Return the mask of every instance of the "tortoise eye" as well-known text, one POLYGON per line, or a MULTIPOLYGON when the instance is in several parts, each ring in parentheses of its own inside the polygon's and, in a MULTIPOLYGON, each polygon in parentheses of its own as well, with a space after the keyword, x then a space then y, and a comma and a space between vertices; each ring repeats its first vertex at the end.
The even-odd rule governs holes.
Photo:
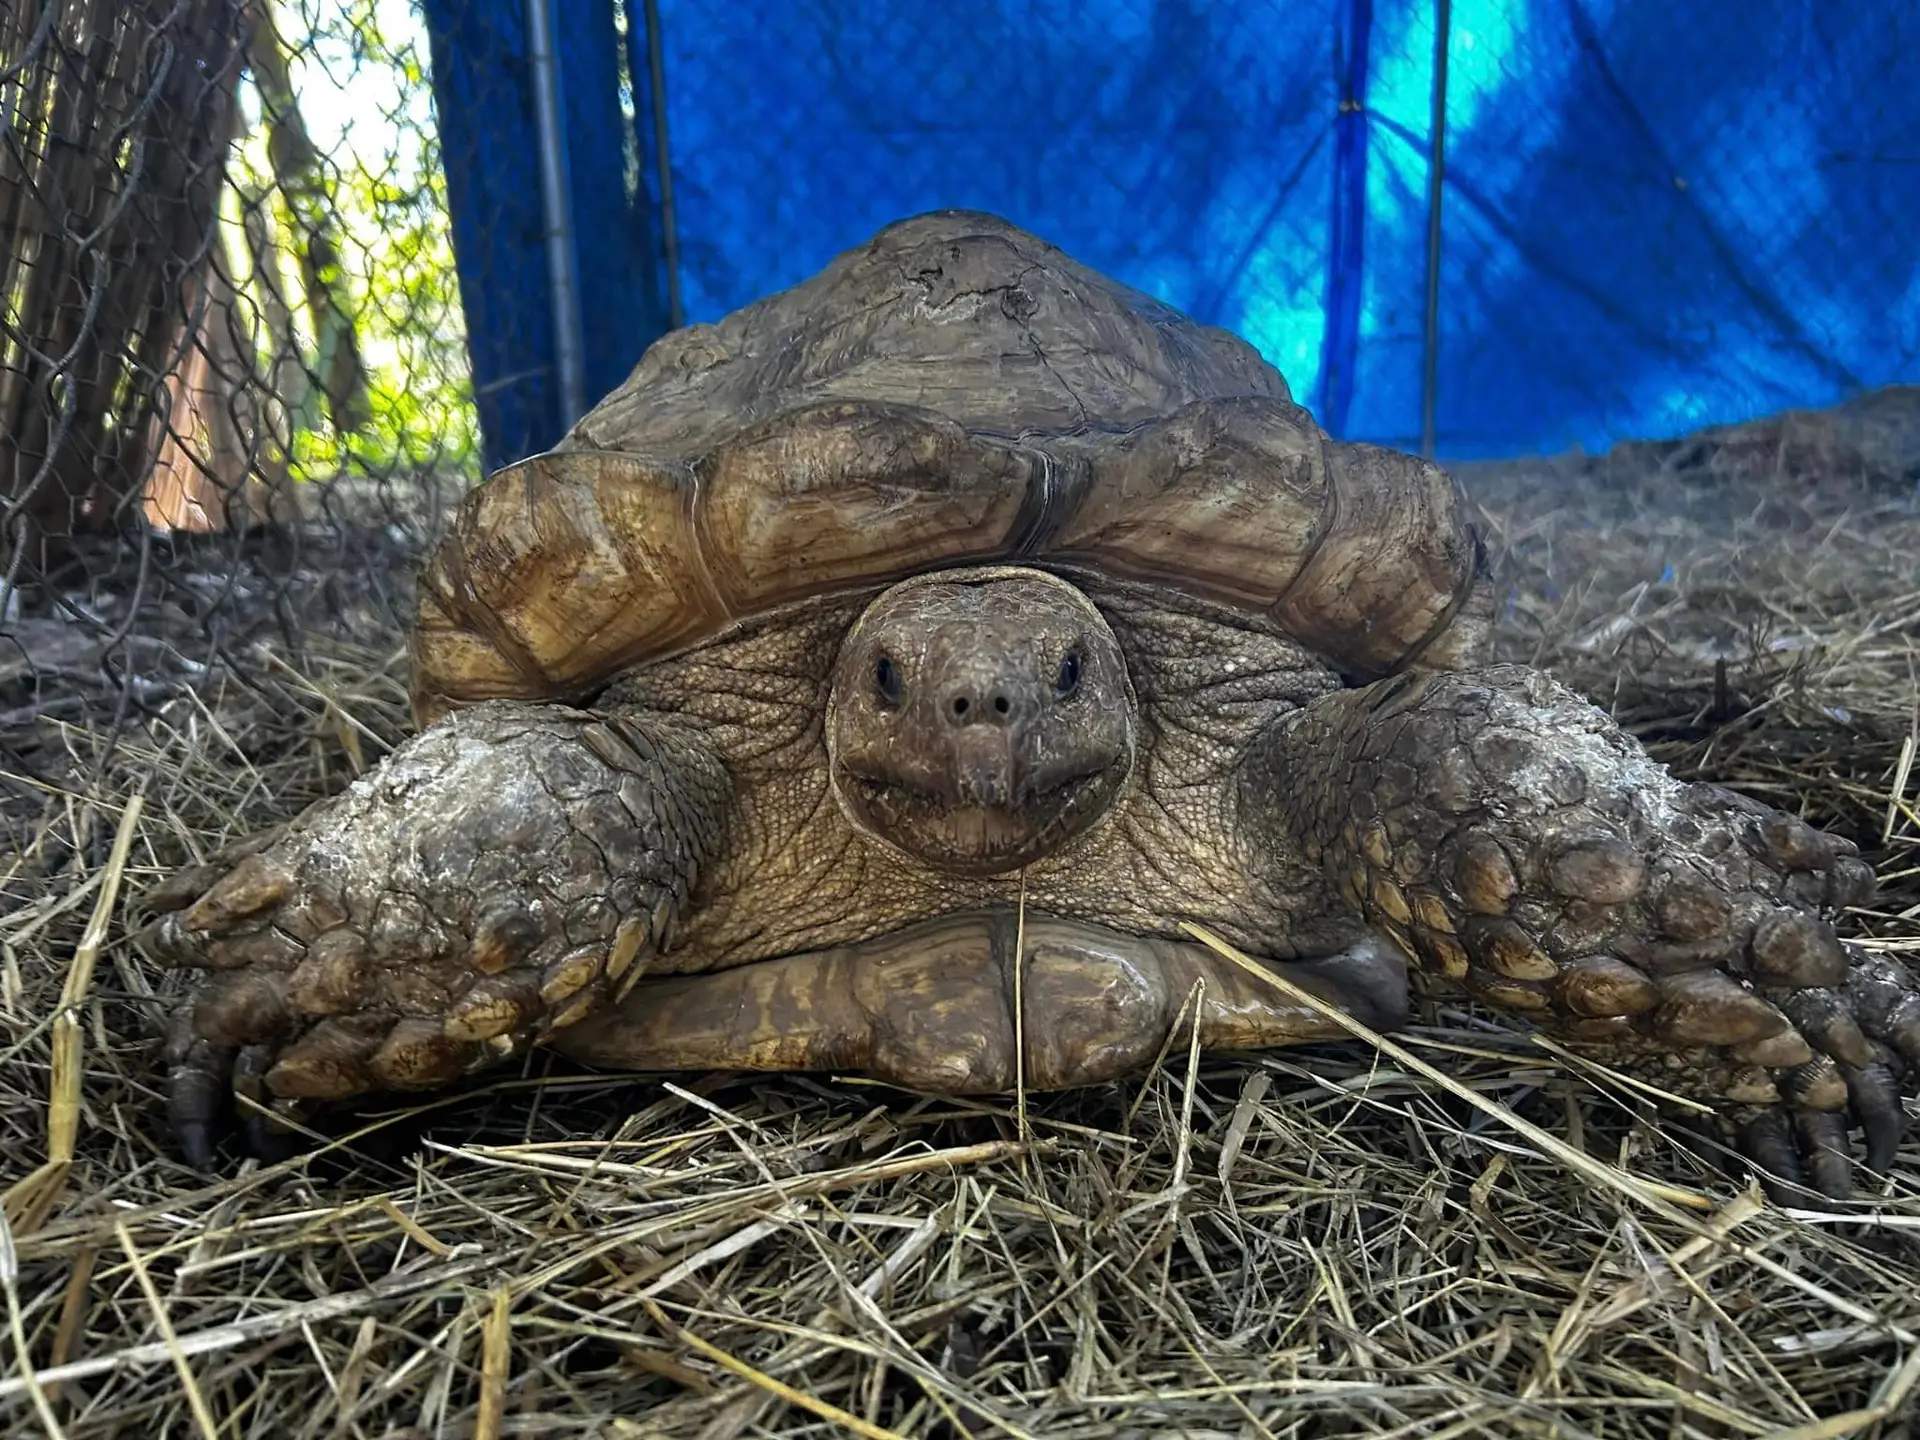
POLYGON ((900 701, 902 692, 902 680, 898 668, 890 658, 883 655, 876 662, 874 669, 874 679, 876 691, 884 704, 890 707, 897 705, 900 701))
POLYGON ((1076 648, 1069 651, 1062 659, 1054 687, 1056 696, 1063 699, 1068 697, 1076 691, 1080 682, 1083 664, 1080 651, 1076 648))

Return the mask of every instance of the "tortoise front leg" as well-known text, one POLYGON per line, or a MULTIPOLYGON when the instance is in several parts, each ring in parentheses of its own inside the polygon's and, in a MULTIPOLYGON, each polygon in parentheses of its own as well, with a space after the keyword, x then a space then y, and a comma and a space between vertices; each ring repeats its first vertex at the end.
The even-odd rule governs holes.
POLYGON ((1718 786, 1680 782, 1600 711, 1537 671, 1506 665, 1472 673, 1405 676, 1326 696, 1276 723, 1244 757, 1240 790, 1250 826, 1269 827, 1309 854, 1360 913, 1422 965, 1490 1003, 1524 1015, 1580 1051, 1722 1106, 1744 1154, 1775 1175, 1842 1198, 1849 1192, 1849 1118, 1865 1128, 1869 1167, 1887 1169, 1905 1123, 1895 1077, 1920 1068, 1920 981, 1896 961, 1842 945, 1831 922, 1838 910, 1869 898, 1874 878, 1852 844, 1718 786))
POLYGON ((227 1086, 281 1108, 379 1091, 428 1089, 498 1062, 578 1021, 634 982, 688 900, 699 869, 719 845, 727 777, 701 736, 668 716, 593 713, 555 705, 493 702, 455 713, 410 740, 344 793, 315 804, 266 843, 241 845, 225 862, 183 873, 145 897, 146 908, 164 913, 140 937, 155 959, 213 973, 174 1021, 168 1045, 173 1126, 190 1161, 206 1164, 227 1086))

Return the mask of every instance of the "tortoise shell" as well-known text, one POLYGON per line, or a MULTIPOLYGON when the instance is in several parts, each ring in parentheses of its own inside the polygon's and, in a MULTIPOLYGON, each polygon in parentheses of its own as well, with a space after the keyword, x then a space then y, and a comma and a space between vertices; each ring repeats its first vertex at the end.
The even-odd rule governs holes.
POLYGON ((415 713, 424 722, 457 705, 491 698, 564 699, 585 695, 624 671, 693 647, 740 622, 813 597, 873 590, 927 569, 1011 562, 1166 586, 1212 603, 1266 616, 1354 679, 1459 663, 1485 628, 1470 601, 1482 568, 1459 488, 1437 465, 1386 449, 1331 441, 1250 345, 1101 276, 999 218, 942 211, 894 224, 811 279, 719 321, 670 333, 551 451, 504 468, 467 496, 424 574, 412 656, 415 713))

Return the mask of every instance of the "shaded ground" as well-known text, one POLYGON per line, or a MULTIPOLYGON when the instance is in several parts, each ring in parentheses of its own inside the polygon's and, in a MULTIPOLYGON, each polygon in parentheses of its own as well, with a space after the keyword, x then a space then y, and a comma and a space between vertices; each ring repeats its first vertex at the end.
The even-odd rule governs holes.
MULTIPOLYGON (((1920 1143, 1888 1196, 1852 1218, 1783 1213, 1744 1195, 1670 1129, 1482 1015, 1442 1008, 1401 1042, 1496 1108, 1492 1115, 1392 1057, 1341 1046, 1224 1064, 1175 1055, 1139 1084, 1033 1101, 1025 1135, 1009 1105, 929 1100, 851 1081, 608 1080, 538 1067, 417 1110, 376 1115, 359 1150, 208 1183, 171 1159, 151 1047, 161 978, 106 921, 166 864, 285 815, 372 763, 403 730, 407 535, 363 523, 244 552, 100 560, 80 592, 98 627, 28 613, 0 661, 0 812, 20 853, 0 873, 0 1156, 14 1255, 0 1247, 0 1288, 42 1379, 36 1402, 12 1342, 0 1342, 0 1409, 11 1433, 38 1433, 42 1403, 68 1436, 195 1435, 203 1412, 222 1436, 1000 1434, 1050 1436, 1901 1434, 1920 1382, 1920 1143), (1605 1163, 1595 1176, 1514 1129, 1516 1115, 1605 1163), (71 1165, 47 1167, 50 1123, 75 1137, 71 1165), (849 1414, 833 1422, 791 1403, 796 1392, 849 1414), (1665 1186, 1658 1204, 1630 1197, 1628 1176, 1665 1186)), ((1907 772, 1920 702, 1920 392, 1884 392, 1846 409, 1596 457, 1463 468, 1503 572, 1502 654, 1552 666, 1688 773, 1728 781, 1851 835, 1878 866, 1883 892, 1847 929, 1871 943, 1920 951, 1920 817, 1907 772)))

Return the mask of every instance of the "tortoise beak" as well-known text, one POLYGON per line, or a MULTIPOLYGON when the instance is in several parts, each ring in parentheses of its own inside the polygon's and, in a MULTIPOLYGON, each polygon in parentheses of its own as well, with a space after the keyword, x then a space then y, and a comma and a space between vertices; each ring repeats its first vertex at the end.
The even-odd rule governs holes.
POLYGON ((974 725, 957 732, 951 739, 952 763, 951 775, 956 800, 961 805, 1001 808, 1011 808, 1020 789, 1018 745, 1005 726, 974 725))

